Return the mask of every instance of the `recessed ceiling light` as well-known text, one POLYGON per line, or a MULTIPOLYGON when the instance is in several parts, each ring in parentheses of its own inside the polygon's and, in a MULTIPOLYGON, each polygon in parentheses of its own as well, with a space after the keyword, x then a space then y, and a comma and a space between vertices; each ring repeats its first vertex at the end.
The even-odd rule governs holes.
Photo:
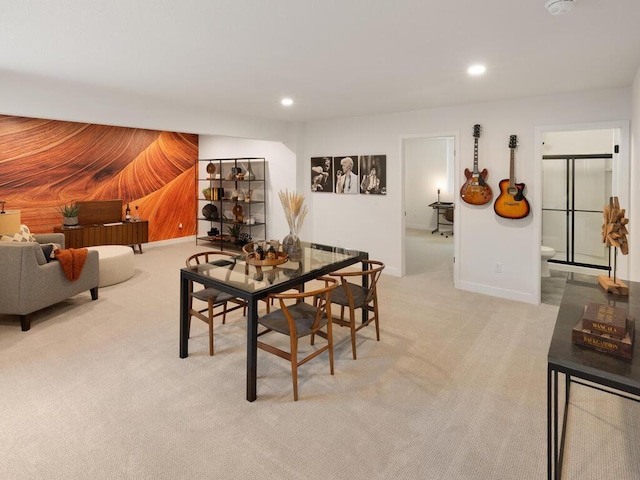
POLYGON ((484 74, 486 71, 486 67, 483 65, 479 64, 475 64, 475 65, 470 66, 467 71, 470 75, 474 76, 478 76, 484 74))
POLYGON ((281 104, 284 106, 292 106, 294 102, 293 101, 291 98, 284 98, 281 100, 281 104))

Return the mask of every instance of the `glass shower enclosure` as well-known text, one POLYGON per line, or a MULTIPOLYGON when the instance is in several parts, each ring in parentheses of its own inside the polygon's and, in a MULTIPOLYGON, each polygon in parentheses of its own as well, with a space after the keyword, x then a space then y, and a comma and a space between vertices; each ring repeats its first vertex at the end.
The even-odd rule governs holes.
POLYGON ((612 191, 612 174, 613 156, 609 154, 579 155, 544 155, 542 165, 543 187, 542 212, 542 244, 556 250, 556 256, 548 261, 552 263, 605 270, 610 270, 609 251, 602 242, 603 208, 609 201, 612 191))

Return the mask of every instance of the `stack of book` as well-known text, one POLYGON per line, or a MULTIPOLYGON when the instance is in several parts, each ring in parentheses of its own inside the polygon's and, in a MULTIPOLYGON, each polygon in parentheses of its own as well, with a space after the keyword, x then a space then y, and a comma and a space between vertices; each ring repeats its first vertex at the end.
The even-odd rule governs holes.
POLYGON ((622 308, 592 302, 585 306, 582 318, 572 329, 572 341, 576 344, 592 348, 596 350, 625 358, 631 359, 633 354, 633 344, 635 332, 635 320, 627 315, 627 311, 622 308))

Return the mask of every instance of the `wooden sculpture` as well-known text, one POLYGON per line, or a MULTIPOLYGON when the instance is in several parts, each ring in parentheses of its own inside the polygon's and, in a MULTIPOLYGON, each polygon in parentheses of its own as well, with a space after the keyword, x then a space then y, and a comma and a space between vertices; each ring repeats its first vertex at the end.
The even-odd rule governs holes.
POLYGON ((625 216, 625 209, 621 209, 619 204, 618 197, 610 197, 609 204, 604 206, 603 210, 604 222, 602 228, 602 240, 607 248, 614 247, 614 255, 613 278, 610 274, 598 276, 598 281, 602 288, 610 293, 622 295, 628 295, 629 290, 627 285, 616 278, 617 254, 618 248, 623 255, 628 254, 627 228, 628 220, 625 216))

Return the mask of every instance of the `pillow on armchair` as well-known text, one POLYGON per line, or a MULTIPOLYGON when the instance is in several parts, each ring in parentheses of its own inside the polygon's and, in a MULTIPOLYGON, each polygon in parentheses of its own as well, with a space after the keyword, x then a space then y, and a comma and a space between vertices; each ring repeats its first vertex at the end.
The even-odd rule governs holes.
POLYGON ((50 262, 53 257, 54 259, 53 252, 54 250, 59 247, 52 243, 47 243, 49 244, 41 244, 42 251, 44 255, 47 264, 48 263, 50 262))
MULTIPOLYGON (((27 225, 21 225, 18 233, 0 236, 0 242, 37 242, 37 238, 31 233, 27 225)), ((40 244, 42 251, 42 256, 39 251, 36 254, 38 263, 41 265, 48 263, 54 258, 53 251, 61 246, 54 243, 44 243, 40 244)))
POLYGON ((35 242, 37 241, 34 235, 32 235, 29 229, 26 225, 20 225, 20 231, 14 234, 4 235, 0 236, 0 241, 11 242, 35 242))

